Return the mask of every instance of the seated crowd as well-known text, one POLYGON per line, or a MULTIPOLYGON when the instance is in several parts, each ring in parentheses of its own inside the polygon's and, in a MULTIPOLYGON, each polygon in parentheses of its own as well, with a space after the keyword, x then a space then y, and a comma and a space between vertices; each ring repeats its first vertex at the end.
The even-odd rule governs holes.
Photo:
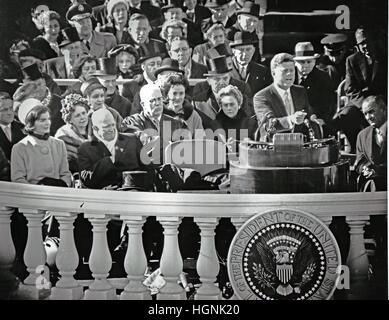
MULTIPOLYGON (((164 163, 164 150, 169 143, 183 139, 207 139, 207 130, 224 132, 224 137, 210 137, 226 142, 243 140, 239 134, 230 136, 230 132, 248 131, 246 137, 258 141, 267 141, 266 129, 270 126, 283 132, 306 132, 305 119, 323 127, 325 138, 343 130, 356 156, 356 171, 360 174, 361 190, 386 190, 387 96, 386 61, 368 30, 362 27, 355 31, 356 52, 348 51, 346 35, 334 34, 323 37, 324 55, 317 54, 311 42, 296 42, 294 54, 278 53, 271 59, 270 68, 263 64, 256 30, 261 17, 259 5, 249 1, 236 1, 235 11, 230 11, 229 0, 206 0, 204 7, 195 0, 169 0, 158 8, 146 1, 126 0, 109 0, 97 8, 90 7, 85 0, 73 0, 64 18, 46 6, 33 17, 42 34, 32 39, 18 39, 14 41, 0 76, 0 180, 67 187, 74 187, 76 177, 84 188, 117 190, 176 191, 200 182, 196 174, 164 163), (347 103, 341 108, 337 108, 336 88, 344 78, 347 103), (143 172, 141 179, 134 174, 131 187, 126 184, 123 173, 129 171, 143 172), (79 79, 77 83, 65 88, 59 87, 53 79, 79 79), (11 83, 5 79, 17 79, 11 83)), ((145 248, 148 258, 162 250, 153 246, 159 225, 149 218, 145 228, 145 248)))

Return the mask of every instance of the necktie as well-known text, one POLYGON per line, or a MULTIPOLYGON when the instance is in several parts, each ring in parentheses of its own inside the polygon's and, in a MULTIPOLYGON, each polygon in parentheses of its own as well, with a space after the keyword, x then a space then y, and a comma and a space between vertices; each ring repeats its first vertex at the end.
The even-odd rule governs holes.
POLYGON ((84 43, 88 50, 90 50, 90 46, 88 40, 84 40, 84 43))
POLYGON ((286 90, 284 93, 284 103, 286 108, 287 114, 287 115, 291 115, 292 113, 292 107, 291 102, 289 98, 288 92, 286 90))
POLYGON ((194 12, 192 11, 187 11, 187 16, 192 22, 194 17, 194 12))
POLYGON ((11 128, 7 126, 8 127, 4 127, 4 130, 3 130, 7 138, 10 142, 12 141, 11 128))
POLYGON ((242 79, 246 79, 246 75, 247 75, 246 71, 246 67, 242 66, 244 67, 241 67, 241 72, 240 72, 242 79))
POLYGON ((383 142, 383 136, 380 130, 377 127, 376 132, 376 141, 379 147, 381 147, 383 142))

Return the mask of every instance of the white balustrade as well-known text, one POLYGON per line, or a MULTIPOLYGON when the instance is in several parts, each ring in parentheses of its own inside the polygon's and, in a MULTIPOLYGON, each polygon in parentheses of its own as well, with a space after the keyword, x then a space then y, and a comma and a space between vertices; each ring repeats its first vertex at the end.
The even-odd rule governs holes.
POLYGON ((26 246, 23 257, 27 270, 29 274, 20 286, 17 295, 21 298, 43 299, 47 298, 50 294, 51 285, 50 280, 50 274, 49 269, 46 265, 46 254, 43 243, 42 230, 42 220, 46 214, 46 210, 40 210, 25 208, 20 208, 19 210, 27 219, 28 234, 26 246))
POLYGON ((50 299, 67 300, 78 300, 82 298, 83 293, 83 289, 74 278, 73 276, 79 263, 79 259, 74 240, 74 222, 77 217, 77 213, 64 213, 56 212, 58 213, 53 213, 59 224, 60 236, 60 241, 56 259, 56 265, 59 271, 61 277, 52 290, 50 299))
POLYGON ((164 245, 160 263, 160 269, 166 284, 160 289, 160 293, 158 294, 157 299, 162 300, 182 300, 186 299, 186 294, 183 288, 178 283, 179 277, 183 269, 183 263, 178 242, 178 228, 182 219, 179 217, 158 217, 157 219, 161 224, 164 229, 164 245))
POLYGON ((18 279, 12 273, 10 270, 15 259, 15 248, 12 241, 11 231, 10 226, 11 220, 11 216, 14 211, 14 208, 0 207, 0 271, 0 299, 10 298, 17 288, 18 284, 18 279))
POLYGON ((347 264, 350 269, 350 276, 352 281, 367 280, 368 276, 368 272, 369 264, 367 253, 365 248, 364 235, 364 228, 366 224, 369 220, 369 216, 346 216, 346 222, 350 228, 349 232, 350 234, 350 247, 347 259, 347 264))
POLYGON ((151 300, 150 292, 147 289, 143 284, 145 271, 147 266, 147 260, 143 246, 142 235, 142 227, 146 221, 146 217, 142 216, 124 217, 121 217, 127 225, 128 229, 128 245, 124 263, 125 271, 126 271, 129 282, 120 296, 120 300, 151 300))
POLYGON ((110 219, 104 215, 92 215, 84 214, 85 218, 88 218, 92 225, 93 239, 91 254, 89 260, 89 265, 94 281, 89 286, 84 295, 84 299, 89 300, 116 300, 117 298, 116 291, 108 281, 107 278, 112 265, 112 260, 107 241, 107 225, 110 219))
POLYGON ((201 286, 199 287, 195 296, 195 300, 221 300, 221 293, 218 287, 215 283, 220 268, 215 246, 215 229, 220 218, 194 218, 194 220, 200 228, 201 243, 199 256, 197 262, 197 272, 200 276, 201 286))

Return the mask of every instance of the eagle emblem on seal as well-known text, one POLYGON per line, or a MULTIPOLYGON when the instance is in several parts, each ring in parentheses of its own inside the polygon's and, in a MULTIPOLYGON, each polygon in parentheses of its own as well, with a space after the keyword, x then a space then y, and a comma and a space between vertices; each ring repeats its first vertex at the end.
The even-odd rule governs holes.
POLYGON ((324 276, 325 262, 322 248, 318 240, 308 231, 296 225, 277 224, 261 231, 252 239, 246 249, 245 255, 244 266, 246 277, 254 292, 261 293, 262 297, 268 297, 280 299, 296 299, 302 295, 314 292, 319 286, 324 276))

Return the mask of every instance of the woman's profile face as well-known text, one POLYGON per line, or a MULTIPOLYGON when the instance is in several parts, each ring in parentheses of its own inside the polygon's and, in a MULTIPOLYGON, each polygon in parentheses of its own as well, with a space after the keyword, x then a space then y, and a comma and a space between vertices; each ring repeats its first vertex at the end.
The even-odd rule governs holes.
POLYGON ((82 105, 76 105, 72 114, 71 115, 70 120, 70 124, 71 124, 78 129, 85 129, 87 126, 88 122, 88 118, 87 109, 82 105))
POLYGON ((50 133, 51 120, 50 117, 49 112, 44 112, 46 113, 42 113, 34 123, 33 130, 34 133, 42 135, 48 133, 50 133))
POLYGON ((240 107, 236 98, 230 95, 226 95, 221 98, 221 107, 226 116, 227 116, 230 118, 234 118, 237 114, 239 110, 240 107))
POLYGON ((53 38, 57 38, 59 34, 60 30, 60 26, 59 22, 55 19, 51 20, 47 23, 44 26, 44 30, 45 34, 46 34, 53 38))
POLYGON ((105 102, 105 90, 101 88, 100 88, 93 90, 88 97, 89 102, 92 109, 95 111, 103 107, 105 102))

